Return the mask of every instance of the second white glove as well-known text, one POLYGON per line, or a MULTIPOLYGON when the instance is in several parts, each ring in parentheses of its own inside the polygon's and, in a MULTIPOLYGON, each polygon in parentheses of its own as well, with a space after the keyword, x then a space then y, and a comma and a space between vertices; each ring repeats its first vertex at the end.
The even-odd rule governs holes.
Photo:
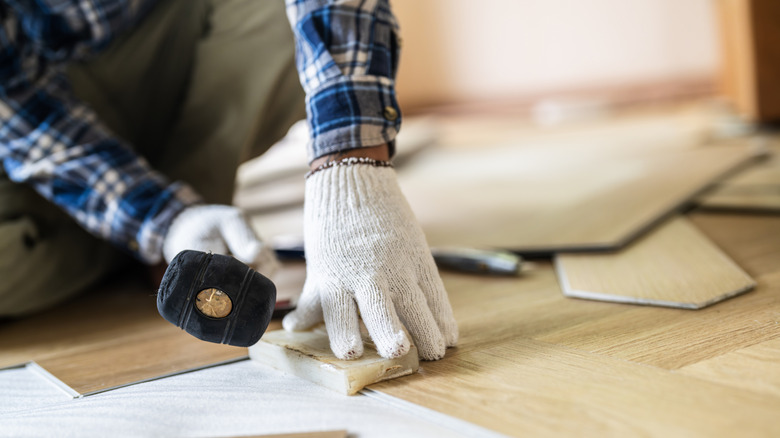
POLYGON ((253 230, 244 214, 237 208, 225 205, 200 205, 187 208, 175 217, 168 230, 163 243, 163 255, 168 263, 180 252, 188 249, 221 254, 229 254, 248 265, 267 277, 271 278, 278 268, 279 264, 272 249, 267 244, 263 243, 253 230))

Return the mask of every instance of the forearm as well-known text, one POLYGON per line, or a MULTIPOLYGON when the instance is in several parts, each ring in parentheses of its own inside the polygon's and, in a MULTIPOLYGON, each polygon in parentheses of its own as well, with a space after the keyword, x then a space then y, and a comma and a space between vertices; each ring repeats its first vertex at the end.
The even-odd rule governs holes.
POLYGON ((124 142, 110 133, 90 108, 72 97, 62 72, 53 71, 36 83, 14 89, 0 89, 0 122, 9 129, 0 130, 0 159, 10 179, 16 182, 30 184, 44 197, 63 209, 88 231, 125 249, 147 263, 155 263, 161 259, 163 237, 173 217, 186 207, 198 201, 197 195, 185 184, 171 182, 155 171, 124 142))
POLYGON ((343 154, 352 149, 374 147, 387 144, 389 156, 393 155, 394 141, 401 125, 401 112, 396 98, 394 81, 400 50, 397 24, 387 0, 368 2, 355 1, 299 0, 287 0, 288 15, 296 40, 296 58, 301 83, 307 96, 306 103, 311 135, 309 147, 309 162, 331 154, 343 154))

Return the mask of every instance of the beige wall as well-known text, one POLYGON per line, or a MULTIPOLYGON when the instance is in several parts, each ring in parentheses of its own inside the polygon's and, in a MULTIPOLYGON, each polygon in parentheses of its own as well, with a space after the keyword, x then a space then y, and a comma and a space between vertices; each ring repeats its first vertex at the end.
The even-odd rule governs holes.
POLYGON ((398 80, 399 97, 405 106, 518 98, 558 91, 653 83, 716 76, 719 62, 714 7, 710 0, 390 0, 400 22, 404 48, 398 80))

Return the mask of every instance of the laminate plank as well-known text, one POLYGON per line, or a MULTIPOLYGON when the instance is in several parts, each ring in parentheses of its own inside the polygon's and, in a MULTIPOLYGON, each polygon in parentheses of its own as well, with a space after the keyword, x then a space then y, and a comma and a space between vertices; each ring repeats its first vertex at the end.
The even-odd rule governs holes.
POLYGON ((696 202, 700 208, 710 210, 724 210, 729 211, 780 213, 780 146, 774 145, 770 148, 771 154, 767 159, 756 163, 718 184, 709 191, 698 198, 696 202))
POLYGON ((654 309, 638 307, 621 314, 610 315, 544 334, 536 339, 670 369, 676 369, 738 349, 780 337, 778 318, 780 311, 780 238, 780 218, 771 216, 753 216, 710 214, 696 214, 690 216, 692 222, 730 257, 758 282, 753 292, 695 312, 673 309, 654 309))
MULTIPOLYGON (((528 253, 550 253, 561 250, 616 249, 642 234, 645 230, 705 188, 714 180, 753 158, 753 150, 748 141, 737 141, 732 144, 701 145, 708 135, 709 120, 704 111, 689 109, 613 118, 584 126, 546 130, 525 126, 516 118, 425 118, 417 126, 442 132, 436 148, 428 148, 399 170, 399 180, 432 245, 493 246, 528 253)), ((267 176, 274 168, 248 164, 238 179, 245 181, 236 194, 236 204, 254 213, 278 211, 302 203, 304 183, 301 174, 272 179, 267 176), (265 184, 248 184, 247 181, 261 181, 265 184)))
MULTIPOLYGON (((146 290, 143 284, 134 278, 124 278, 121 282, 94 290, 58 307, 34 316, 0 324, 0 368, 31 362, 35 362, 52 376, 81 395, 99 392, 109 389, 247 357, 247 349, 204 342, 197 339, 164 320, 157 312, 154 291, 146 290)), ((280 322, 273 321, 268 330, 280 328, 280 322)), ((295 275, 302 276, 302 271, 296 267, 295 275)))
POLYGON ((364 351, 362 357, 351 360, 342 360, 336 357, 331 350, 329 339, 324 324, 310 331, 293 332, 278 330, 266 332, 258 343, 249 347, 249 355, 253 361, 302 378, 346 395, 353 395, 368 385, 380 381, 402 377, 415 373, 419 367, 418 353, 415 345, 411 345, 408 353, 403 356, 395 358, 385 358, 379 355, 365 328, 363 330, 364 351))
POLYGON ((451 150, 429 151, 400 172, 400 182, 432 246, 454 245, 503 248, 527 254, 548 254, 554 252, 618 249, 630 242, 680 207, 715 181, 754 158, 754 150, 747 141, 692 147, 676 147, 626 144, 618 145, 606 139, 603 144, 585 144, 575 138, 531 145, 514 144, 477 150, 451 150))
POLYGON ((780 425, 777 421, 780 398, 716 384, 658 369, 527 339, 515 339, 493 347, 459 356, 456 360, 445 360, 424 364, 424 372, 402 380, 385 382, 370 386, 374 390, 434 409, 512 436, 708 436, 712 437, 749 436, 771 436, 780 433, 780 425))
POLYGON ((555 256, 555 266, 565 296, 578 298, 692 309, 699 309, 748 291, 755 286, 755 281, 750 277, 715 245, 684 218, 678 216, 669 220, 621 251, 612 253, 578 254, 559 254, 555 256))
POLYGON ((670 369, 675 369, 764 341, 780 337, 780 327, 777 316, 780 312, 780 276, 759 278, 756 291, 695 312, 678 309, 638 306, 567 298, 562 294, 551 265, 538 262, 535 267, 518 278, 488 278, 447 272, 442 274, 459 325, 461 336, 458 347, 447 352, 448 357, 455 357, 522 337, 535 339, 581 350, 670 369))
POLYGON ((717 357, 703 361, 682 368, 677 372, 687 375, 730 386, 768 394, 780 398, 780 345, 780 339, 767 341, 717 357))
POLYGON ((780 337, 780 327, 777 323, 777 316, 780 311, 780 277, 770 279, 759 278, 755 292, 694 312, 680 309, 648 308, 637 308, 623 313, 589 321, 540 336, 536 339, 594 353, 668 369, 676 369, 764 341, 780 337))
MULTIPOLYGON (((309 134, 305 121, 300 121, 293 126, 284 138, 275 144, 264 154, 242 164, 238 169, 236 181, 237 185, 233 203, 250 213, 262 213, 302 205, 304 196, 305 182, 303 176, 309 170, 306 153, 309 134)), ((437 134, 437 125, 430 117, 419 116, 404 119, 404 129, 397 135, 394 161, 395 166, 401 165, 422 150, 436 142, 437 134)))
POLYGON ((300 433, 284 434, 262 435, 257 435, 253 437, 249 436, 245 437, 234 437, 237 438, 347 438, 348 436, 346 430, 340 430, 336 431, 321 431, 300 433))
POLYGON ((695 212, 688 216, 690 221, 750 275, 755 278, 774 273, 780 273, 780 220, 779 216, 695 212))
POLYGON ((171 325, 170 328, 162 325, 154 332, 149 332, 144 336, 125 336, 105 345, 95 345, 95 349, 85 349, 69 354, 59 354, 55 356, 36 360, 37 364, 81 395, 89 395, 107 390, 218 364, 242 359, 247 356, 247 349, 204 342, 190 336, 171 325))
POLYGON ((450 298, 460 331, 460 338, 457 348, 448 350, 447 357, 452 357, 502 343, 520 337, 533 338, 560 331, 596 320, 621 315, 633 307, 612 303, 570 299, 563 296, 557 282, 554 271, 549 263, 536 263, 534 268, 517 278, 497 278, 442 272, 442 277, 450 298))

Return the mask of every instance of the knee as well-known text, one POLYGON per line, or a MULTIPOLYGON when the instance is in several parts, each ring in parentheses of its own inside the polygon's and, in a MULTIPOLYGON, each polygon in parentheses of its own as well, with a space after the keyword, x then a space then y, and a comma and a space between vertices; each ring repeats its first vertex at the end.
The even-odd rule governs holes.
POLYGON ((53 227, 41 227, 32 216, 24 215, 0 221, 0 297, 0 317, 19 317, 46 309, 78 294, 95 283, 111 269, 116 267, 118 251, 86 233, 74 222, 65 222, 53 227))

